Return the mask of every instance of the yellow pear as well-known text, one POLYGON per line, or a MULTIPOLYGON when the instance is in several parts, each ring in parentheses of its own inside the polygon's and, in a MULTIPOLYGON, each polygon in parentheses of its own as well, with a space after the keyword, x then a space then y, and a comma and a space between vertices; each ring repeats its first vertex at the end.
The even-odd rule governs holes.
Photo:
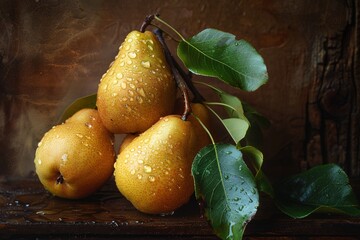
POLYGON ((126 148, 121 151, 117 158, 115 166, 115 178, 116 184, 121 193, 140 211, 146 213, 155 214, 168 213, 173 211, 188 201, 194 190, 194 185, 191 173, 191 167, 193 159, 199 150, 198 140, 193 126, 191 122, 182 120, 179 115, 171 115, 162 118, 146 131, 131 141, 126 148))
POLYGON ((122 141, 120 145, 119 152, 119 153, 123 151, 132 141, 134 139, 139 135, 135 134, 127 134, 122 141))
POLYGON ((46 133, 39 143, 35 155, 35 161, 36 172, 40 181, 48 191, 57 196, 72 199, 76 199, 85 197, 93 193, 101 187, 109 178, 112 174, 114 169, 115 153, 113 143, 114 139, 113 136, 103 125, 97 111, 93 109, 82 109, 71 117, 63 124, 55 126, 46 133))
POLYGON ((201 103, 191 103, 192 115, 189 116, 188 119, 193 125, 194 128, 198 139, 198 142, 200 149, 210 144, 211 142, 210 138, 208 134, 199 121, 200 120, 205 127, 211 132, 211 122, 209 110, 201 103), (196 117, 192 116, 195 115, 196 117), (197 117, 198 119, 195 118, 197 117))
POLYGON ((171 114, 173 110, 176 94, 176 85, 164 55, 161 45, 153 33, 149 31, 142 32, 132 31, 128 35, 120 47, 117 55, 114 61, 102 78, 98 87, 97 98, 97 107, 101 118, 105 126, 113 133, 139 133, 145 131, 163 116, 171 114))

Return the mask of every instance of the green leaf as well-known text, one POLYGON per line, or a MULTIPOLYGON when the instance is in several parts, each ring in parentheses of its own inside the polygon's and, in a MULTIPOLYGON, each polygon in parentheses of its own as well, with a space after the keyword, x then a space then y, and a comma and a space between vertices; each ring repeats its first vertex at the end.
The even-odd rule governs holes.
POLYGON ((223 119, 221 120, 223 124, 232 138, 236 144, 242 139, 244 138, 248 129, 249 125, 250 124, 246 121, 240 118, 226 118, 228 119, 223 119))
POLYGON ((216 234, 223 239, 242 239, 243 234, 247 223, 251 220, 256 213, 259 202, 259 198, 254 177, 249 169, 243 160, 241 152, 237 150, 235 146, 226 144, 217 144, 215 145, 210 145, 204 148, 198 153, 193 162, 192 169, 192 173, 194 177, 195 185, 195 194, 197 199, 202 199, 205 203, 205 215, 211 224, 216 234))
POLYGON ((267 82, 268 78, 267 69, 262 58, 250 44, 243 40, 236 40, 234 35, 214 29, 206 29, 187 40, 182 40, 179 44, 177 50, 177 54, 189 70, 196 74, 206 76, 216 77, 228 84, 246 91, 254 91, 262 85, 267 82))
POLYGON ((249 145, 254 146, 260 149, 262 148, 263 144, 263 129, 267 129, 270 125, 270 121, 265 117, 248 104, 249 103, 242 102, 242 105, 244 110, 244 114, 248 120, 250 124, 250 126, 245 137, 246 143, 246 145, 249 145))
POLYGON ((349 183, 349 180, 346 174, 338 165, 332 164, 328 164, 318 166, 297 175, 293 176, 277 185, 275 188, 275 202, 279 209, 288 215, 294 218, 303 218, 318 210, 330 212, 335 211, 354 216, 360 216, 360 209, 355 195, 349 183))
POLYGON ((97 94, 94 94, 79 98, 74 101, 66 108, 58 122, 60 124, 62 123, 70 117, 75 113, 80 110, 84 108, 96 108, 96 104, 97 94))
POLYGON ((240 99, 235 96, 234 96, 223 91, 219 94, 220 98, 221 102, 222 102, 232 107, 233 108, 233 109, 228 108, 226 108, 227 112, 228 113, 230 117, 234 117, 241 118, 245 120, 247 120, 244 114, 244 111, 240 99))
POLYGON ((263 155, 261 151, 252 146, 244 146, 246 147, 241 147, 239 150, 245 155, 249 157, 251 161, 256 172, 255 177, 256 182, 259 190, 266 193, 267 194, 272 197, 274 197, 274 191, 272 185, 262 170, 263 159, 263 155))

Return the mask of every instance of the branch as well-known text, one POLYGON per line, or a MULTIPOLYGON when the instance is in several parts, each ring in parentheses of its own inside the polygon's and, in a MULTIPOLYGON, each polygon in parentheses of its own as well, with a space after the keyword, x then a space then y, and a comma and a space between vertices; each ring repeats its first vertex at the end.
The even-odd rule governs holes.
POLYGON ((145 32, 146 29, 151 23, 155 18, 155 16, 159 16, 159 15, 157 12, 156 14, 152 14, 147 16, 146 17, 142 24, 140 28, 140 32, 143 32, 141 33, 145 32))
POLYGON ((179 72, 179 71, 175 65, 174 60, 165 42, 162 34, 162 30, 161 30, 157 28, 154 30, 154 34, 156 35, 164 50, 165 55, 166 59, 169 64, 177 85, 181 91, 184 98, 184 100, 185 108, 182 116, 182 120, 186 120, 188 116, 191 112, 191 107, 189 99, 188 87, 186 83, 179 72))

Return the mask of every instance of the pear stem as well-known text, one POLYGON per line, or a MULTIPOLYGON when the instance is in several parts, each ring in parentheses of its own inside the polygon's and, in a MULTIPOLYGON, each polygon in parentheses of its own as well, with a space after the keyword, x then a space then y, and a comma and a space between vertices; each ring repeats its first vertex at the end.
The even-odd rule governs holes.
POLYGON ((205 100, 205 99, 200 93, 194 85, 192 81, 192 74, 191 72, 185 73, 185 72, 181 67, 177 61, 172 57, 175 66, 178 70, 182 78, 183 78, 187 85, 190 90, 194 96, 193 102, 198 103, 204 102, 205 100))
POLYGON ((168 63, 169 64, 174 77, 177 85, 182 93, 184 100, 184 111, 181 118, 185 121, 191 112, 192 112, 189 97, 188 87, 175 65, 174 60, 169 49, 168 48, 165 42, 162 34, 162 30, 158 28, 157 27, 154 31, 155 36, 156 35, 164 50, 165 56, 168 63))
POLYGON ((145 32, 146 29, 156 17, 160 16, 159 15, 157 12, 156 14, 152 14, 147 16, 146 17, 142 24, 140 28, 140 32, 143 32, 141 33, 145 32))
MULTIPOLYGON (((175 29, 170 25, 164 21, 160 18, 158 17, 160 16, 157 12, 156 14, 152 14, 147 16, 144 21, 140 29, 141 32, 144 32, 146 28, 150 25, 152 25, 156 27, 154 31, 154 33, 158 38, 163 46, 163 47, 166 53, 166 50, 170 56, 169 60, 168 61, 168 62, 172 61, 173 64, 184 81, 185 81, 188 88, 192 93, 194 96, 193 102, 200 103, 204 101, 205 101, 205 99, 196 88, 192 82, 192 74, 190 71, 187 73, 183 70, 179 64, 171 54, 164 40, 163 35, 163 30, 156 26, 151 23, 154 19, 160 22, 168 27, 173 31, 180 37, 182 41, 186 41, 184 37, 175 29), (170 60, 171 57, 172 60, 170 60)), ((174 39, 173 37, 170 38, 174 39)))

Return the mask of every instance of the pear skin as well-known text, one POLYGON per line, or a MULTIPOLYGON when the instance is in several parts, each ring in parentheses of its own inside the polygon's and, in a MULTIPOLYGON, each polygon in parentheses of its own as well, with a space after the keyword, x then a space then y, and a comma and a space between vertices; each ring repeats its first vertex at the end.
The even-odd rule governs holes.
POLYGON ((194 191, 194 187, 193 178, 191 174, 191 167, 193 159, 198 151, 197 138, 193 127, 191 121, 184 121, 177 115, 171 115, 162 118, 149 129, 131 141, 123 151, 118 155, 115 166, 115 178, 116 184, 121 193, 140 211, 146 213, 155 214, 168 213, 173 211, 187 202, 194 191))
POLYGON ((37 175, 40 181, 46 189, 54 195, 64 198, 73 199, 83 198, 93 193, 101 187, 113 174, 115 158, 115 153, 113 143, 114 139, 113 136, 103 125, 97 111, 93 109, 82 109, 71 117, 63 124, 55 126, 46 133, 39 143, 35 155, 34 161, 37 175))
POLYGON ((191 103, 192 115, 190 115, 189 115, 188 119, 192 124, 196 133, 198 140, 199 150, 204 147, 210 144, 211 142, 210 138, 208 134, 203 127, 199 122, 199 120, 202 122, 207 129, 211 132, 211 122, 209 110, 201 103, 191 103), (194 115, 199 119, 196 119, 193 115, 194 115))
POLYGON ((132 141, 133 140, 139 135, 136 134, 127 134, 122 141, 119 148, 119 153, 123 151, 132 141))
POLYGON ((117 55, 114 61, 102 78, 98 87, 97 98, 97 107, 101 118, 106 128, 113 133, 140 133, 148 129, 161 117, 171 114, 173 111, 176 94, 176 85, 169 67, 166 61, 162 47, 153 33, 147 30, 143 33, 136 31, 132 31, 128 35, 120 47, 117 55))

